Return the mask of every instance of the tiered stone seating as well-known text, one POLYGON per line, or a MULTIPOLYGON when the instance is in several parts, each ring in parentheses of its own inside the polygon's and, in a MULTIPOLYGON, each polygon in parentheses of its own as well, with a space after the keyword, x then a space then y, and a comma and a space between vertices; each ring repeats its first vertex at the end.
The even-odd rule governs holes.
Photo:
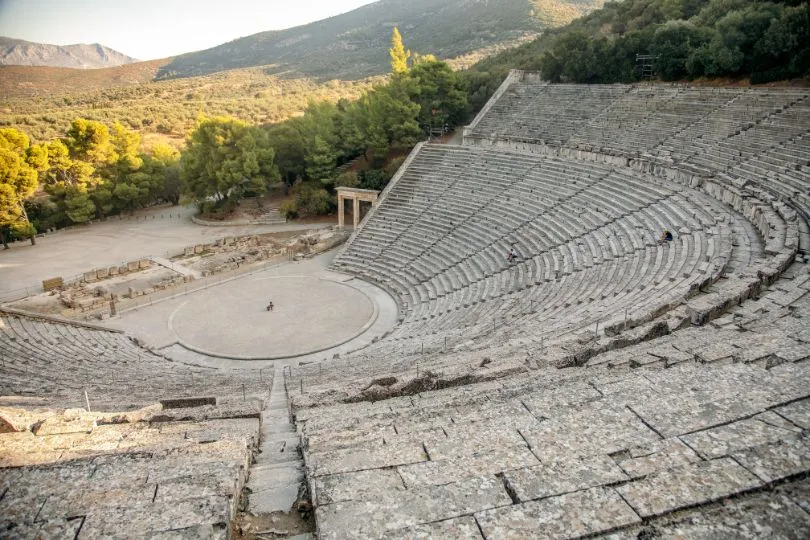
POLYGON ((106 414, 77 410, 59 411, 40 409, 34 412, 0 407, 0 537, 12 538, 228 538, 259 438, 259 415, 257 403, 235 407, 204 407, 162 410, 159 405, 136 411, 106 414))
POLYGON ((289 387, 304 446, 320 537, 567 537, 616 532, 616 537, 730 535, 753 530, 786 537, 810 530, 806 511, 810 449, 806 435, 810 391, 809 274, 805 263, 808 123, 804 90, 548 85, 515 73, 465 134, 465 148, 423 147, 351 244, 336 260, 334 267, 384 284, 401 302, 401 324, 378 343, 325 364, 292 369, 289 387), (677 232, 675 242, 658 247, 655 236, 664 228, 677 232), (504 259, 511 244, 525 257, 511 266, 504 259))
MULTIPOLYGON (((419 534, 439 535, 462 530, 476 531, 476 523, 487 537, 507 533, 529 537, 605 532, 617 528, 633 535, 647 525, 666 532, 671 515, 690 523, 689 517, 721 523, 729 514, 713 515, 709 503, 726 498, 731 508, 744 508, 761 498, 773 504, 772 488, 781 485, 791 516, 776 531, 793 531, 809 522, 795 506, 804 504, 804 482, 781 484, 810 471, 810 449, 805 434, 810 403, 810 364, 787 361, 768 370, 753 364, 722 365, 716 362, 734 356, 720 351, 728 334, 704 327, 686 332, 678 343, 665 338, 622 351, 638 367, 670 365, 668 370, 607 370, 600 366, 557 371, 525 370, 518 376, 439 390, 420 391, 374 403, 368 401, 297 410, 296 414, 311 478, 320 536, 409 537, 419 534)), ((733 528, 759 521, 763 516, 756 512, 725 523, 733 528)), ((810 355, 810 342, 794 343, 804 347, 803 359, 810 355)), ((751 349, 738 348, 737 355, 751 349)))
POLYGON ((734 185, 754 185, 790 202, 805 218, 800 221, 801 251, 806 256, 810 247, 810 232, 806 227, 808 203, 807 153, 803 149, 810 125, 810 92, 800 88, 710 88, 655 85, 611 85, 598 90, 592 88, 586 93, 572 85, 550 85, 538 82, 532 74, 518 73, 509 78, 511 82, 494 104, 465 131, 465 143, 518 147, 524 149, 534 146, 584 150, 603 155, 622 156, 646 161, 651 168, 661 163, 700 177, 714 177, 734 185), (587 121, 578 123, 576 129, 558 130, 552 135, 536 133, 537 129, 553 129, 559 122, 554 106, 555 100, 566 102, 572 99, 586 100, 579 108, 600 110, 587 121))
POLYGON ((126 410, 154 403, 162 399, 183 397, 250 396, 267 394, 267 381, 259 381, 252 370, 222 371, 173 362, 138 345, 124 334, 77 324, 52 321, 0 312, 0 403, 23 403, 40 406, 61 407, 85 407, 87 393, 93 410, 126 410))
MULTIPOLYGON (((623 152, 630 155, 652 154, 679 162, 697 156, 700 161, 707 150, 731 137, 744 135, 748 129, 771 126, 777 141, 791 135, 792 130, 806 122, 807 92, 801 89, 706 88, 700 87, 649 85, 551 85, 541 82, 529 73, 512 79, 512 83, 482 117, 465 131, 465 142, 474 144, 481 141, 491 142, 498 139, 623 152)), ((728 145, 738 152, 745 149, 728 145)))
POLYGON ((570 340, 580 329, 628 321, 629 328, 673 306, 721 276, 727 264, 742 250, 748 263, 763 255, 755 233, 733 236, 728 223, 746 220, 705 193, 626 170, 598 164, 476 149, 428 145, 419 151, 398 183, 351 244, 336 260, 334 267, 370 278, 395 292, 403 304, 403 321, 385 341, 366 350, 365 354, 385 353, 393 340, 409 351, 426 341, 451 345, 484 335, 490 340, 502 326, 549 343, 570 340), (659 247, 656 236, 664 229, 679 231, 677 241, 659 247), (513 265, 504 256, 512 243, 517 246, 523 258, 513 265))

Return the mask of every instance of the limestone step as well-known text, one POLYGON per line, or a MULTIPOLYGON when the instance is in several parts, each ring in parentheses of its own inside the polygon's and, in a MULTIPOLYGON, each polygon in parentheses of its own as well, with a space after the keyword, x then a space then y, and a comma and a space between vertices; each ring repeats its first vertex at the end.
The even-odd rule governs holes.
POLYGON ((271 439, 270 440, 264 439, 261 446, 261 454, 258 456, 266 458, 273 455, 297 455, 299 444, 299 440, 297 436, 288 436, 271 439))
POLYGON ((301 457, 297 451, 278 453, 275 452, 258 454, 255 461, 255 465, 270 465, 286 463, 294 463, 300 461, 301 457))
POLYGON ((291 448, 296 448, 299 444, 299 437, 297 434, 281 433, 276 433, 274 434, 270 434, 265 438, 262 439, 262 446, 271 449, 276 449, 276 451, 286 451, 291 448))
POLYGON ((279 463, 275 464, 255 465, 250 468, 250 477, 246 485, 253 491, 261 491, 266 490, 268 486, 273 486, 278 487, 290 485, 299 485, 302 481, 304 477, 304 472, 303 465, 299 463, 279 463))
POLYGON ((282 423, 289 423, 289 417, 287 409, 271 410, 270 411, 266 410, 261 415, 263 423, 269 423, 273 424, 282 423))
POLYGON ((287 423, 285 424, 281 424, 273 425, 263 424, 260 431, 263 437, 272 435, 285 434, 295 434, 296 432, 294 425, 287 423))
POLYGON ((289 512, 297 499, 299 486, 296 484, 292 484, 252 493, 248 496, 248 501, 250 512, 254 514, 278 512, 289 512))

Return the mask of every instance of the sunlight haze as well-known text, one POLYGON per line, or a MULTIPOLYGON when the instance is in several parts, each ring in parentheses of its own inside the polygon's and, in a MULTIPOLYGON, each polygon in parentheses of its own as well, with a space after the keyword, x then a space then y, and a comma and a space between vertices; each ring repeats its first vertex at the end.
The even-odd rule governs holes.
POLYGON ((0 35, 35 42, 60 45, 98 43, 140 60, 156 59, 204 49, 259 32, 289 28, 343 13, 370 3, 374 0, 300 0, 293 2, 278 0, 234 0, 224 1, 141 0, 137 2, 92 0, 67 1, 41 0, 0 0, 0 35))

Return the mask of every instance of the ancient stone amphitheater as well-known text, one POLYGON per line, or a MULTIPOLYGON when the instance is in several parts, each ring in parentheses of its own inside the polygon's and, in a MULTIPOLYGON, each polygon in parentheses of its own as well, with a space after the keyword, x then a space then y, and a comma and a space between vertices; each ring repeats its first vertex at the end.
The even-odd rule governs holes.
POLYGON ((810 89, 549 85, 531 73, 513 72, 464 133, 463 146, 419 144, 331 267, 383 287, 399 304, 399 321, 386 336, 361 349, 323 362, 265 370, 203 368, 171 361, 109 330, 4 312, 0 322, 0 404, 7 405, 0 423, 0 534, 4 537, 227 537, 244 533, 231 526, 241 510, 240 499, 262 490, 299 490, 297 510, 311 500, 318 538, 769 537, 810 537, 810 265, 810 89), (89 387, 94 401, 88 413, 83 391, 89 387), (673 241, 658 243, 663 230, 672 231, 673 241), (520 255, 511 263, 505 257, 512 246, 520 255))

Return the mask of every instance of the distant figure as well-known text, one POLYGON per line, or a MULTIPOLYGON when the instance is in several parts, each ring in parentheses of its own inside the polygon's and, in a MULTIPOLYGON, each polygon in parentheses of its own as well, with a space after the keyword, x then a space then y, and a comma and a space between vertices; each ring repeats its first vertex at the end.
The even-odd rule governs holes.
POLYGON ((513 263, 519 256, 517 252, 513 246, 509 251, 507 255, 507 260, 509 263, 513 263))
POLYGON ((266 311, 273 311, 274 307, 272 300, 270 300, 266 308, 266 311))
POLYGON ((673 236, 671 232, 669 230, 665 229, 662 233, 658 243, 662 245, 666 242, 670 242, 673 240, 673 236))

